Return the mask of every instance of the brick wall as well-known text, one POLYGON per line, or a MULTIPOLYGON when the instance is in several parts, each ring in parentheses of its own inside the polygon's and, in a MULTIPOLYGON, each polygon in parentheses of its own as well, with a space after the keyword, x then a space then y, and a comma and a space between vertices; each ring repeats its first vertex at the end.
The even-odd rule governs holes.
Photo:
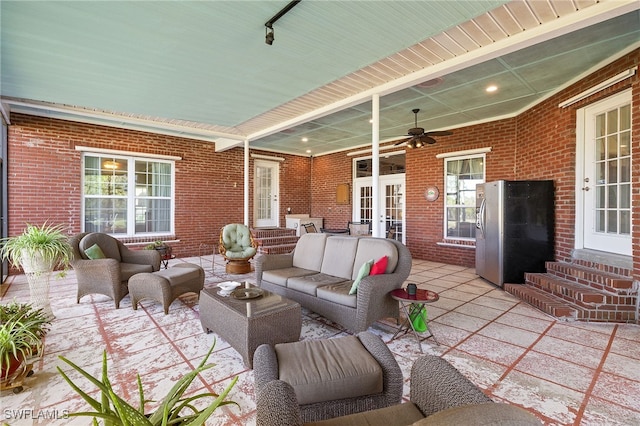
MULTIPOLYGON (((175 216, 175 237, 181 242, 173 244, 175 253, 179 256, 198 255, 201 244, 217 244, 220 228, 230 222, 243 222, 243 148, 238 148, 216 153, 213 144, 194 140, 17 114, 12 114, 9 130, 8 162, 9 236, 21 233, 26 223, 39 224, 45 222, 67 225, 69 234, 81 232, 81 154, 75 146, 82 146, 147 154, 159 154, 183 157, 176 163, 175 184, 176 203, 175 216)), ((281 224, 288 205, 295 210, 309 210, 309 158, 295 156, 278 155, 285 158, 280 167, 280 178, 283 189, 280 194, 281 224)), ((250 208, 250 223, 254 219, 250 208)), ((250 170, 254 166, 250 160, 250 170)))

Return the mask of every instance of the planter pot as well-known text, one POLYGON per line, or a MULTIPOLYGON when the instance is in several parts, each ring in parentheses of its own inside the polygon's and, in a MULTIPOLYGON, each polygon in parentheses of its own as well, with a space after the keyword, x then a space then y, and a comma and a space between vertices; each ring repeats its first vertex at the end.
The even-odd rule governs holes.
POLYGON ((20 356, 17 358, 10 354, 10 363, 8 369, 0 368, 0 381, 4 382, 13 379, 16 374, 22 366, 24 364, 25 360, 20 356))
POLYGON ((44 260, 41 254, 36 252, 31 256, 23 250, 20 262, 29 283, 30 293, 30 303, 37 308, 42 308, 45 315, 51 319, 55 318, 51 309, 49 297, 50 276, 54 268, 54 262, 48 262, 44 260))

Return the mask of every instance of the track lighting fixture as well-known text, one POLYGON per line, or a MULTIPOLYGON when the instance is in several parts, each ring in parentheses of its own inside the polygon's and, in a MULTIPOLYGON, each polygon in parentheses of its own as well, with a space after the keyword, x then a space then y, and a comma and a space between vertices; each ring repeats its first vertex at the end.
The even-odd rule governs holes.
POLYGON ((274 40, 274 33, 273 24, 290 10, 302 0, 295 0, 292 1, 275 15, 271 18, 265 23, 265 43, 268 45, 272 45, 274 40))
POLYGON ((273 28, 271 24, 265 26, 265 34, 266 32, 265 39, 265 43, 268 45, 272 45, 274 40, 274 32, 273 28))

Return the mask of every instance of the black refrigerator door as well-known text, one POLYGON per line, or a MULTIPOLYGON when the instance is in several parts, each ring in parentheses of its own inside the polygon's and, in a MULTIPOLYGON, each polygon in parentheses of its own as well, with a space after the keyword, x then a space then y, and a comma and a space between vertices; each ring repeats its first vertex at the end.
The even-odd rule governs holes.
POLYGON ((524 272, 546 272, 545 262, 554 259, 554 198, 553 181, 507 181, 505 191, 504 248, 503 281, 509 283, 524 283, 524 272))

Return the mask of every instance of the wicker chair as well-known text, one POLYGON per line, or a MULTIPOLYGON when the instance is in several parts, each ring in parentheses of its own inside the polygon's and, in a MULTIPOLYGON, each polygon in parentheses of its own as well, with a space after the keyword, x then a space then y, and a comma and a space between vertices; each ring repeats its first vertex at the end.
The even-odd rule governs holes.
MULTIPOLYGON (((439 426, 480 424, 484 425, 519 426, 540 425, 541 423, 534 415, 519 407, 501 403, 494 403, 476 386, 445 360, 437 356, 426 355, 416 360, 412 367, 410 386, 410 401, 381 408, 348 415, 348 409, 331 419, 316 423, 324 426, 397 425, 435 425, 439 426)), ((256 376, 257 426, 299 426, 308 422, 297 402, 295 391, 289 383, 281 380, 272 380, 259 386, 256 376)))
POLYGON ((398 404, 401 399, 403 384, 402 372, 392 353, 378 336, 369 332, 362 332, 355 336, 348 336, 329 339, 308 340, 297 342, 280 344, 275 347, 267 345, 260 345, 255 352, 253 362, 255 385, 258 407, 258 424, 271 425, 290 425, 287 419, 297 417, 300 421, 309 422, 319 421, 343 415, 378 409, 398 404), (290 373, 283 371, 283 366, 279 365, 279 355, 299 365, 292 370, 296 373, 292 380, 308 400, 300 404, 291 386, 292 397, 279 400, 274 407, 270 407, 272 399, 270 388, 275 383, 289 384, 279 379, 283 377, 291 377, 290 373), (366 388, 369 379, 360 379, 359 371, 371 371, 370 364, 366 364, 365 358, 372 358, 369 362, 377 363, 382 373, 382 390, 378 393, 358 395, 357 391, 366 388), (323 382, 322 378, 326 378, 326 388, 331 396, 337 393, 345 393, 351 396, 330 400, 325 399, 326 392, 316 389, 317 384, 323 382), (367 351, 372 357, 366 356, 367 351))
POLYGON ((251 265, 248 261, 256 255, 258 246, 254 240, 250 230, 246 225, 240 224, 228 224, 221 229, 219 241, 219 252, 227 261, 226 268, 226 272, 230 274, 245 274, 251 272, 251 265))
POLYGON ((73 251, 73 258, 70 264, 75 271, 78 284, 77 299, 78 304, 83 296, 91 294, 103 294, 113 299, 117 310, 123 297, 128 294, 128 279, 137 273, 159 271, 161 258, 157 250, 130 250, 123 243, 107 234, 101 233, 82 233, 73 237, 70 241, 73 251), (99 247, 104 257, 91 259, 84 252, 95 245, 99 247))

